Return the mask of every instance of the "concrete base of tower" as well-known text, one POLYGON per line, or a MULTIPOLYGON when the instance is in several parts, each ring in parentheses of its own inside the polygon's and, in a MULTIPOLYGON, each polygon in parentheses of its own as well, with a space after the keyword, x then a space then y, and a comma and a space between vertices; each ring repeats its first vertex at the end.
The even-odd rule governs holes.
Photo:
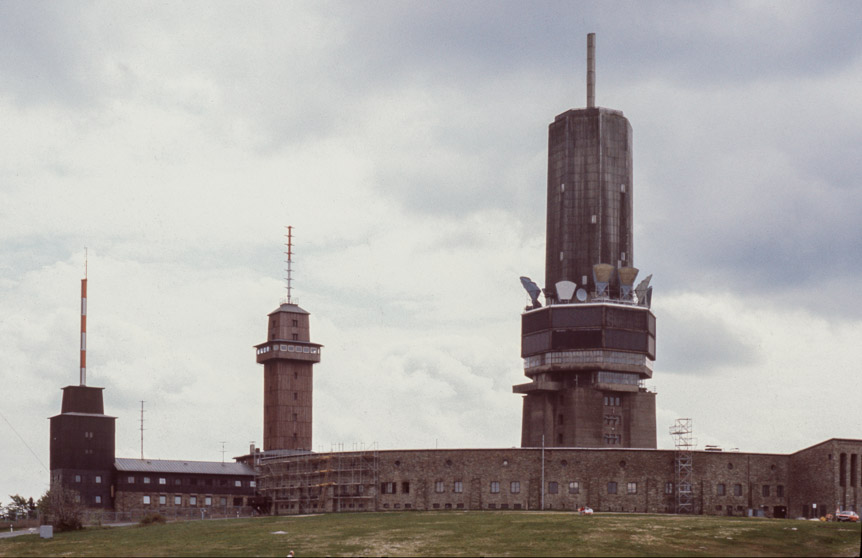
POLYGON ((632 391, 605 391, 592 386, 530 391, 523 399, 522 432, 521 447, 575 447, 642 448, 653 449, 657 448, 656 427, 655 393, 644 390, 632 391))

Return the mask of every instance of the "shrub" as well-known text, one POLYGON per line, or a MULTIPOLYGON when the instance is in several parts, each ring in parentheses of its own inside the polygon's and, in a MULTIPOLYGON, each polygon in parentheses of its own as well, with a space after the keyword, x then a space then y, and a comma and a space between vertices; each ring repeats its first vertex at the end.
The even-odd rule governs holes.
POLYGON ((155 524, 165 524, 167 519, 159 513, 149 513, 140 520, 139 524, 143 526, 155 524))

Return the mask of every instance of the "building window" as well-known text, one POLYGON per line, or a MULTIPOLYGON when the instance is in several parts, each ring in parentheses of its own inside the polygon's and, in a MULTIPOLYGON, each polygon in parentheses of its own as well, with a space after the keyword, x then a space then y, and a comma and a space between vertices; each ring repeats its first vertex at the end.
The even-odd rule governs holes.
POLYGON ((607 487, 607 493, 610 494, 616 494, 617 492, 617 483, 615 482, 608 482, 607 487))
POLYGON ((410 490, 410 484, 408 481, 404 481, 403 483, 402 481, 402 493, 405 494, 409 494, 410 490))
POLYGON ((166 496, 164 495, 160 495, 159 498, 159 504, 161 505, 165 505, 166 503, 166 496))
POLYGON ((225 487, 228 486, 228 479, 219 479, 219 486, 225 487))
POLYGON ((770 486, 768 485, 763 485, 762 488, 762 496, 766 497, 770 496, 770 486))
POLYGON ((440 493, 444 492, 444 482, 442 481, 436 481, 435 484, 435 492, 440 493))
POLYGON ((235 480, 235 487, 241 487, 242 485, 242 481, 240 480, 235 480))
MULTIPOLYGON (((253 488, 256 487, 256 481, 252 480, 253 481, 249 481, 249 486, 253 488)), ((361 488, 361 485, 360 486, 361 488)))
POLYGON ((492 481, 490 484, 490 492, 495 494, 500 492, 500 483, 497 481, 492 481))
POLYGON ((457 493, 462 493, 463 491, 463 485, 462 481, 455 481, 454 484, 454 492, 457 493))
POLYGON ((227 498, 225 497, 220 497, 220 506, 226 506, 227 502, 227 498))
POLYGON ((97 496, 99 495, 95 496, 95 503, 97 504, 101 504, 102 500, 101 501, 101 496, 97 496))
POLYGON ((719 496, 724 496, 726 493, 726 489, 725 484, 721 483, 718 483, 716 487, 716 494, 719 496))
POLYGON ((144 505, 149 505, 151 502, 150 496, 148 495, 144 495, 142 501, 144 505))
POLYGON ((635 482, 628 482, 627 485, 627 494, 636 494, 637 492, 637 483, 635 482))
POLYGON ((298 327, 298 320, 294 319, 292 321, 292 326, 294 327, 298 327))
POLYGON ((579 482, 577 481, 570 481, 568 484, 568 488, 569 494, 579 494, 579 482))
POLYGON ((75 475, 75 481, 76 483, 80 483, 82 479, 81 476, 82 475, 75 475))
POLYGON ((166 485, 166 478, 159 478, 159 484, 162 485, 166 485))
POLYGON ((381 484, 381 493, 386 494, 395 494, 396 488, 396 482, 385 482, 381 484))
POLYGON ((777 497, 782 498, 784 497, 784 486, 782 485, 777 485, 776 489, 776 493, 777 497))
POLYGON ((181 485, 182 482, 180 478, 176 478, 174 482, 175 486, 177 486, 181 485))
POLYGON ((558 483, 556 482, 552 481, 548 483, 548 490, 550 494, 557 494, 558 492, 558 483))
POLYGON ((515 494, 521 493, 520 492, 520 482, 518 481, 511 481, 510 486, 510 493, 515 494))
POLYGON ((134 484, 135 482, 135 477, 133 476, 128 476, 127 479, 128 484, 134 484))
POLYGON ((182 503, 182 497, 180 496, 175 496, 174 499, 174 503, 176 506, 180 506, 182 503))
POLYGON ((743 493, 741 484, 734 484, 734 496, 742 496, 743 493))
POLYGON ((148 477, 144 477, 143 480, 144 484, 149 484, 150 482, 150 478, 148 477))
POLYGON ((665 489, 665 494, 673 494, 673 482, 666 482, 665 489))
POLYGON ((607 406, 620 406, 620 397, 618 396, 605 396, 604 399, 604 405, 607 406))
POLYGON ((212 504, 212 497, 210 496, 206 496, 205 499, 205 506, 211 506, 212 504))
POLYGON ((292 340, 298 340, 298 334, 294 333, 292 335, 292 340))

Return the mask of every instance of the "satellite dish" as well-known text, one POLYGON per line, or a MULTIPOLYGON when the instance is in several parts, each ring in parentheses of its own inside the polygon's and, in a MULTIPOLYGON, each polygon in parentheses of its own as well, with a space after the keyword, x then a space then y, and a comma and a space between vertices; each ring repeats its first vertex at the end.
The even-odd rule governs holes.
POLYGON ((614 267, 612 265, 603 263, 593 264, 593 276, 596 287, 596 293, 599 297, 608 295, 608 289, 614 267))
POLYGON ((585 302, 587 299, 587 292, 584 288, 579 288, 576 293, 577 300, 580 302, 585 302))
POLYGON ((533 309, 541 308, 542 306, 538 299, 539 294, 541 294, 541 290, 529 277, 521 276, 520 279, 522 285, 528 293, 532 299, 533 309))
POLYGON ((557 282, 555 286, 556 288, 558 299, 561 301, 570 301, 577 287, 577 285, 573 282, 565 280, 557 282))
POLYGON ((647 302, 647 293, 652 275, 653 274, 649 274, 644 280, 642 280, 634 290, 636 294, 637 300, 639 305, 644 306, 650 306, 647 302))

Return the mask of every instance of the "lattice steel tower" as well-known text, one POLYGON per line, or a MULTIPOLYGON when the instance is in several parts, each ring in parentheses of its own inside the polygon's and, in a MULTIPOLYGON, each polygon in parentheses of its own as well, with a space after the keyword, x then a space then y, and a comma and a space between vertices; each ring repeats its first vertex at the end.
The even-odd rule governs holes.
POLYGON ((523 394, 522 447, 538 447, 543 437, 547 446, 656 448, 655 396, 642 383, 651 376, 655 357, 655 317, 650 309, 649 277, 634 287, 638 270, 633 267, 633 228, 632 127, 620 111, 595 106, 595 35, 588 35, 587 108, 562 112, 549 126, 545 284, 544 290, 525 277, 521 279, 533 300, 522 316, 522 358, 530 383, 513 386, 513 392, 523 394), (543 308, 537 297, 543 292, 547 306, 543 308))
POLYGON ((257 353, 257 362, 264 365, 264 450, 312 450, 312 418, 313 364, 320 362, 322 345, 310 342, 310 313, 299 307, 292 295, 292 274, 293 238, 292 227, 288 227, 286 247, 287 295, 278 308, 268 315, 267 341, 255 346, 257 353))

